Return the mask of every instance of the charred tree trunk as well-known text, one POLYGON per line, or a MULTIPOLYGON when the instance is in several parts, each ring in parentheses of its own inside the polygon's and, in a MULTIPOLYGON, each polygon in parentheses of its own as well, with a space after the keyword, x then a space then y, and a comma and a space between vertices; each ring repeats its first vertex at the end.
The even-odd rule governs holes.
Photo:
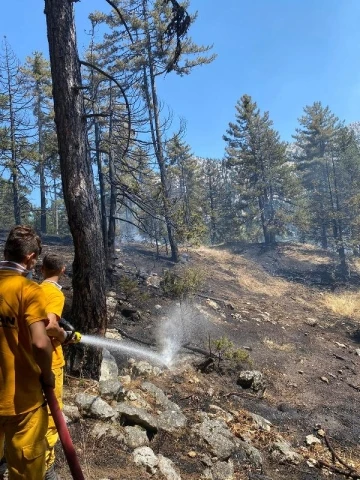
MULTIPOLYGON (((106 327, 105 266, 105 257, 102 238, 100 216, 90 159, 86 149, 86 124, 81 86, 80 63, 78 59, 72 2, 68 0, 45 0, 45 9, 52 75, 54 104, 64 198, 68 216, 70 229, 73 237, 75 253, 73 268, 73 297, 72 320, 78 330, 84 333, 98 333, 103 334, 106 327)), ((101 352, 90 352, 83 350, 82 373, 98 379, 101 365, 101 352)))

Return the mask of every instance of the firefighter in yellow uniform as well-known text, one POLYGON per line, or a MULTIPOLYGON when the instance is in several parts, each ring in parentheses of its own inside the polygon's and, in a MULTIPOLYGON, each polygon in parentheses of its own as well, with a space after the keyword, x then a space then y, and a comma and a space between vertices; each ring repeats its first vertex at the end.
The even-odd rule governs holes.
POLYGON ((45 457, 46 445, 45 436, 48 424, 48 415, 41 383, 54 387, 54 377, 51 370, 52 350, 51 342, 45 329, 46 317, 44 297, 42 290, 37 284, 26 277, 34 266, 41 251, 41 243, 33 228, 26 226, 16 226, 10 232, 4 248, 5 261, 0 262, 0 451, 5 453, 9 474, 9 480, 43 480, 45 472, 45 457))
MULTIPOLYGON (((65 297, 61 290, 62 288, 58 282, 65 269, 64 259, 59 255, 55 253, 49 253, 44 257, 42 265, 42 273, 44 280, 40 285, 45 295, 46 311, 49 322, 47 328, 53 346, 52 363, 52 368, 55 378, 55 395, 62 410, 63 382, 63 369, 65 362, 61 344, 66 340, 66 333, 63 329, 59 327, 59 321, 61 317, 65 301, 65 297)), ((49 423, 46 435, 47 444, 46 459, 46 473, 45 480, 55 480, 57 476, 54 469, 55 463, 55 445, 58 440, 58 433, 52 416, 49 409, 49 423)))

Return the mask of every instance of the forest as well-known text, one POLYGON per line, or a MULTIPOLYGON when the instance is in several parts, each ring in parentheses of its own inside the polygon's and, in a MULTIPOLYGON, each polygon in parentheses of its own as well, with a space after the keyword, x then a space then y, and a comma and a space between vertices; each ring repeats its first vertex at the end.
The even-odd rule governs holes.
MULTIPOLYGON (((62 254, 68 264, 61 280, 65 295, 64 317, 71 322, 82 341, 64 347, 66 362, 63 410, 87 479, 105 480, 157 478, 171 480, 293 480, 360 478, 359 424, 357 410, 360 328, 360 121, 347 121, 315 94, 295 120, 290 142, 258 96, 240 88, 221 137, 223 154, 201 157, 189 138, 188 121, 161 97, 163 84, 197 74, 205 85, 207 72, 218 59, 211 28, 193 36, 198 17, 189 0, 103 0, 88 18, 85 50, 81 55, 76 27, 76 0, 44 0, 48 50, 30 51, 23 61, 6 35, 0 46, 0 241, 5 241, 7 231, 14 225, 29 224, 40 234, 46 249, 62 254), (145 353, 145 362, 135 355, 145 353)), ((63 479, 69 480, 67 463, 58 444, 55 464, 63 479)), ((222 96, 227 74, 213 95, 222 96)), ((40 281, 39 266, 33 280, 40 281)))
MULTIPOLYGON (((271 244, 288 239, 310 242, 337 252, 345 276, 347 255, 359 254, 360 232, 358 223, 360 170, 359 127, 357 123, 347 125, 327 106, 318 101, 304 107, 291 143, 283 141, 271 119, 271 112, 263 112, 251 95, 241 92, 228 128, 224 134, 224 158, 199 158, 186 141, 186 125, 184 121, 176 131, 172 127, 172 119, 157 94, 157 79, 169 75, 190 75, 193 69, 216 60, 212 47, 193 44, 189 27, 197 19, 186 14, 186 5, 174 13, 176 2, 119 1, 109 13, 95 12, 89 18, 91 35, 85 58, 81 61, 81 83, 78 87, 84 125, 84 152, 100 213, 101 233, 106 255, 111 256, 117 238, 131 238, 137 235, 169 248, 172 259, 178 261, 178 244, 217 244, 231 240, 271 244)), ((35 225, 42 233, 65 235, 69 233, 65 183, 68 176, 77 173, 61 166, 54 112, 53 91, 50 63, 45 52, 34 52, 22 64, 5 37, 1 45, 0 107, 1 221, 4 228, 25 222, 35 225)))
MULTIPOLYGON (((42 234, 73 235, 75 250, 75 294, 79 291, 79 305, 86 303, 83 298, 86 257, 99 267, 93 277, 95 291, 103 292, 106 268, 111 266, 117 242, 136 238, 151 241, 158 254, 163 248, 174 263, 179 261, 179 245, 215 245, 231 241, 262 243, 266 246, 289 240, 311 243, 338 254, 338 266, 333 275, 345 280, 350 274, 348 257, 360 254, 359 196, 360 174, 360 132, 358 123, 346 124, 327 106, 316 100, 304 108, 291 142, 284 142, 271 119, 271 112, 264 111, 249 94, 240 91, 233 115, 223 133, 224 151, 222 158, 199 158, 186 141, 186 119, 174 127, 173 119, 176 114, 164 106, 158 94, 158 79, 190 75, 194 68, 216 62, 216 53, 211 45, 198 45, 191 39, 191 27, 197 17, 188 13, 189 2, 135 0, 114 2, 107 0, 108 11, 96 11, 89 16, 89 43, 83 60, 78 57, 72 5, 62 1, 60 6, 49 0, 45 4, 50 56, 43 52, 35 52, 20 62, 6 37, 2 40, 0 71, 0 159, 1 168, 0 215, 3 228, 22 223, 33 224, 42 234)), ((104 318, 104 301, 96 305, 97 318, 104 318)), ((87 328, 91 327, 93 314, 87 314, 87 328)), ((75 317, 82 318, 86 312, 78 311, 75 317)), ((92 327, 104 324, 98 319, 92 327)))

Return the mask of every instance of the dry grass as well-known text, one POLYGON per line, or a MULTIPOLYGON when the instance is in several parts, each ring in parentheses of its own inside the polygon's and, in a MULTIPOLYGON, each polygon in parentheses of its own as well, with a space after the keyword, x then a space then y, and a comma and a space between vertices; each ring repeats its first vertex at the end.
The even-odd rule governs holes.
POLYGON ((345 293, 333 294, 328 294, 324 295, 321 301, 323 305, 337 315, 344 317, 348 317, 354 319, 360 320, 360 293, 343 292, 345 293))
POLYGON ((229 280, 237 282, 240 287, 254 294, 272 297, 281 297, 289 290, 289 284, 284 280, 273 277, 260 266, 250 260, 239 254, 233 254, 228 251, 205 247, 203 246, 196 249, 196 252, 202 256, 206 257, 211 265, 213 278, 220 274, 224 280, 224 274, 229 276, 229 280))
POLYGON ((293 244, 284 246, 283 252, 289 260, 294 260, 300 263, 310 263, 316 265, 326 265, 331 263, 332 259, 331 255, 329 252, 321 250, 318 247, 307 244, 293 244))
POLYGON ((286 352, 291 352, 295 350, 295 346, 292 344, 278 344, 272 340, 267 338, 266 337, 263 341, 264 345, 267 346, 270 350, 274 350, 286 352))

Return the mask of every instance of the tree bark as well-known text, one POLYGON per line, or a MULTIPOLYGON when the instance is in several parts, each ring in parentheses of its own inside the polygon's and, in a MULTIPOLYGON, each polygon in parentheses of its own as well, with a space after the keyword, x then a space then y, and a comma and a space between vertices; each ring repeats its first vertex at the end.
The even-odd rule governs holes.
MULTIPOLYGON (((73 238, 75 254, 73 266, 73 297, 72 320, 78 330, 84 333, 98 333, 103 334, 106 327, 105 266, 105 257, 102 238, 100 216, 90 158, 86 150, 86 124, 83 99, 81 91, 81 75, 76 43, 73 9, 73 3, 68 0, 45 0, 45 9, 52 75, 55 118, 57 131, 64 199, 68 215, 69 225, 73 238)), ((84 349, 81 368, 83 374, 98 378, 101 364, 101 351, 94 352, 84 349)))
POLYGON ((175 237, 175 229, 171 213, 170 198, 168 187, 168 177, 166 168, 160 123, 160 111, 155 82, 154 60, 151 48, 151 40, 147 21, 148 17, 147 4, 147 0, 143 0, 142 4, 143 10, 143 16, 145 23, 146 45, 148 62, 150 85, 149 84, 147 74, 144 66, 144 88, 149 115, 150 123, 150 128, 156 157, 159 168, 162 189, 163 213, 165 220, 171 252, 171 257, 174 262, 179 262, 179 253, 177 241, 175 237))

